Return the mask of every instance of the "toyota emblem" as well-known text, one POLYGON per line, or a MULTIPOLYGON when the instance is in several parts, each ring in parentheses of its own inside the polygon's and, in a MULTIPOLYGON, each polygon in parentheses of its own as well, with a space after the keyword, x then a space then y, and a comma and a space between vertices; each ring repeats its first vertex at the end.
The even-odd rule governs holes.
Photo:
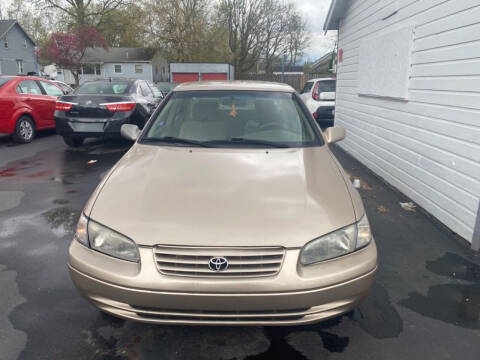
POLYGON ((226 270, 228 267, 228 260, 224 257, 214 257, 209 260, 208 265, 210 269, 211 270, 217 272, 226 270))

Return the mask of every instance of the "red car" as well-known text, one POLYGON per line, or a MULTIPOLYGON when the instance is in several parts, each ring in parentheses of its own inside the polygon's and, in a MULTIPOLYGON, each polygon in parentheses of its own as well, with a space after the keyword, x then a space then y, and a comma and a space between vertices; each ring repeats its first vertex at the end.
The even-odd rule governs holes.
POLYGON ((58 97, 64 95, 64 91, 53 82, 39 77, 29 76, 0 76, 0 133, 12 134, 14 140, 20 143, 27 143, 32 141, 35 136, 36 131, 51 128, 55 128, 54 114, 56 101, 58 97))

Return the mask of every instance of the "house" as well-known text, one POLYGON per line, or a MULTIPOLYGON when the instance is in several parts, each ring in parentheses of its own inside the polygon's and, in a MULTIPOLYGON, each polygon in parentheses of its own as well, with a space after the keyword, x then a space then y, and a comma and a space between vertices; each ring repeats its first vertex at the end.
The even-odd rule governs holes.
MULTIPOLYGON (((82 66, 80 78, 80 83, 89 80, 101 78, 134 78, 143 79, 154 82, 168 81, 169 76, 168 69, 168 64, 163 58, 157 50, 149 48, 87 48, 82 59, 82 66)), ((73 76, 68 70, 60 70, 57 79, 65 82, 71 85, 75 83, 73 76)))
POLYGON ((25 75, 29 73, 38 72, 38 65, 35 50, 35 43, 16 20, 0 20, 0 74, 9 75, 25 75))
POLYGON ((302 66, 295 66, 285 65, 282 69, 282 65, 277 65, 273 67, 273 74, 277 75, 281 75, 282 73, 287 74, 296 75, 300 75, 304 74, 304 67, 302 66))
POLYGON ((336 70, 335 56, 335 52, 331 51, 321 57, 311 64, 310 65, 310 72, 313 73, 331 73, 335 74, 336 70))
POLYGON ((191 81, 210 80, 234 80, 234 68, 231 64, 217 63, 170 63, 170 78, 172 83, 179 83, 191 81))
POLYGON ((466 0, 448 1, 378 0, 372 1, 350 0, 332 0, 324 26, 325 31, 338 30, 338 59, 335 122, 347 129, 347 138, 340 146, 430 213, 446 226, 469 242, 474 250, 480 250, 480 213, 479 209, 480 187, 480 30, 480 2, 466 0))

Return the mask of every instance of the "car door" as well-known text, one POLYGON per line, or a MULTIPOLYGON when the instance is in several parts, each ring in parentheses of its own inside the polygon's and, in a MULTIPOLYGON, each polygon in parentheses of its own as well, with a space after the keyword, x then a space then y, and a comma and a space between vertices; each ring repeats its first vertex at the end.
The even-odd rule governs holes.
POLYGON ((46 110, 45 96, 40 86, 36 81, 32 79, 33 80, 24 80, 19 83, 17 87, 17 92, 19 96, 21 102, 27 107, 31 109, 31 114, 35 121, 35 127, 38 129, 42 129, 48 127, 48 116, 46 110))
POLYGON ((43 105, 44 115, 46 119, 46 127, 55 127, 55 123, 54 116, 55 106, 56 102, 59 97, 63 96, 63 91, 57 86, 51 83, 45 81, 39 80, 39 82, 43 90, 44 94, 44 98, 43 105))

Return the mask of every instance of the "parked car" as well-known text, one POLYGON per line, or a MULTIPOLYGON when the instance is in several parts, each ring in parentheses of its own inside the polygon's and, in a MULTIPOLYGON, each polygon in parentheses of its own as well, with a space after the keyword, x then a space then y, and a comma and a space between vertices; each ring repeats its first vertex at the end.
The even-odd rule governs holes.
POLYGON ((327 145, 345 137, 344 128, 333 127, 321 132, 294 89, 287 85, 257 82, 200 82, 179 85, 159 107, 142 132, 135 124, 124 124, 121 129, 123 136, 136 142, 132 148, 109 172, 90 198, 79 220, 75 236, 69 248, 69 269, 72 280, 81 293, 103 311, 121 317, 150 323, 212 325, 288 325, 312 323, 350 311, 370 290, 377 267, 377 250, 360 196, 327 145))
POLYGON ((313 114, 314 119, 315 119, 322 130, 324 130, 329 127, 333 127, 334 125, 335 106, 319 106, 315 112, 313 114))
POLYGON ((178 85, 177 83, 163 82, 159 82, 155 84, 162 92, 165 97, 170 91, 171 91, 178 85))
POLYGON ((68 85, 65 83, 61 81, 56 80, 52 80, 55 84, 62 88, 64 94, 68 94, 73 92, 73 88, 68 85))
POLYGON ((63 95, 62 89, 52 82, 43 78, 31 76, 0 76, 0 133, 12 134, 15 141, 21 143, 27 143, 33 140, 37 131, 55 127, 54 114, 56 100, 63 95))
POLYGON ((56 104, 55 121, 58 133, 63 137, 66 144, 73 147, 82 145, 85 138, 92 137, 107 138, 120 137, 120 127, 124 124, 135 124, 141 129, 160 101, 155 95, 145 80, 133 80, 123 79, 119 80, 105 79, 86 82, 79 86, 73 93, 61 97, 56 104))
POLYGON ((336 80, 332 78, 322 78, 318 79, 313 79, 306 82, 304 87, 301 92, 300 95, 310 112, 318 121, 321 127, 324 128, 329 121, 333 127, 335 108, 335 102, 336 80))
POLYGON ((150 86, 153 92, 155 97, 160 101, 165 97, 165 94, 161 91, 159 87, 154 84, 149 82, 149 86, 150 86))

